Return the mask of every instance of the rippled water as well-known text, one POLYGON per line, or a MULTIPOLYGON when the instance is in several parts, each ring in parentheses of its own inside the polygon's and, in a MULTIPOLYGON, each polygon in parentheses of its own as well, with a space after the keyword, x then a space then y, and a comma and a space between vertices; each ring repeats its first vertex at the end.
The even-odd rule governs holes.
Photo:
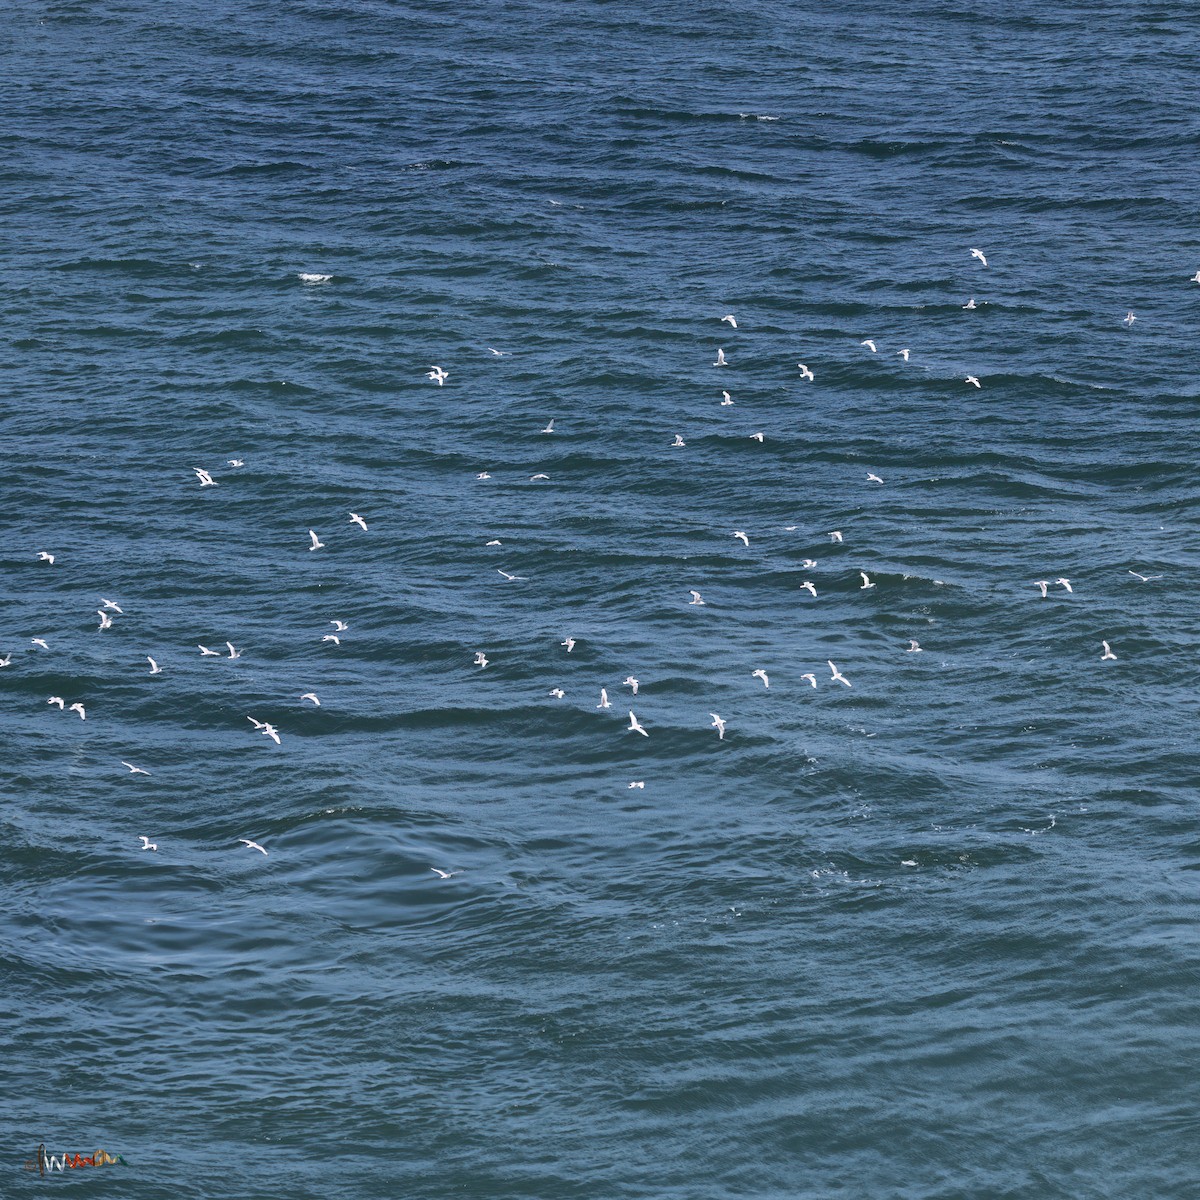
POLYGON ((1196 769, 1197 398, 1197 20, 1178 6, 909 4, 341 4, 49 3, 13 7, 3 49, 3 440, 0 829, 4 1196, 52 1186, 20 1168, 36 1151, 121 1153, 125 1165, 68 1171, 125 1197, 1192 1197, 1197 1100, 1196 769), (102 597, 124 610, 98 631, 102 597))

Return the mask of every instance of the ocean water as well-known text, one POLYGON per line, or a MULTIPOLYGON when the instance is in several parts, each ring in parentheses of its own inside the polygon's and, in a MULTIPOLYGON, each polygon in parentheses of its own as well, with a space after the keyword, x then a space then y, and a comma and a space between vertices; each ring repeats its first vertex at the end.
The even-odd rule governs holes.
POLYGON ((1194 1197, 1198 1103, 1197 511, 1198 19, 1187 5, 712 2, 254 3, 47 0, 9 6, 3 34, 0 561, 0 990, 0 1196, 34 1196, 51 1187, 124 1198, 812 1198, 1194 1197), (30 1173, 39 1143, 52 1155, 105 1149, 123 1164, 30 1173))

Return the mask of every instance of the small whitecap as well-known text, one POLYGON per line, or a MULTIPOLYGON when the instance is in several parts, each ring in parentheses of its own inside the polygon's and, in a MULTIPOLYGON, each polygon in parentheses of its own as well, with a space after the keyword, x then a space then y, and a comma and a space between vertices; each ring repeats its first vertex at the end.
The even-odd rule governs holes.
POLYGON ((303 273, 299 273, 297 277, 300 281, 306 284, 311 285, 327 283, 331 281, 333 277, 331 274, 303 273))

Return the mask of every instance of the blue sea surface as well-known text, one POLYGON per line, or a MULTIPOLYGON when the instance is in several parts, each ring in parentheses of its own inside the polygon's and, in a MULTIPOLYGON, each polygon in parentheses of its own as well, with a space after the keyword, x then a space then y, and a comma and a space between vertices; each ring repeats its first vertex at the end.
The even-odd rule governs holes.
POLYGON ((0 31, 0 664, 0 1181, 0 1197, 43 1196, 50 1187, 133 1200, 480 1200, 1195 1197, 1200 1098, 1198 713, 1200 188, 1200 10, 1162 3, 764 0, 204 3, 187 0, 14 0, 0 31), (105 1150, 124 1162, 38 1173, 37 1146, 55 1156, 105 1150))

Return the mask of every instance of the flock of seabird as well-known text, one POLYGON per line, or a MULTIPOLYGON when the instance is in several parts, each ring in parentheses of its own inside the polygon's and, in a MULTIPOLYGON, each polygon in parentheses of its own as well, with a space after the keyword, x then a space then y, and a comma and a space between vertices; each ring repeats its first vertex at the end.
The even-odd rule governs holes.
MULTIPOLYGON (((97 611, 100 632, 112 628, 114 616, 124 615, 119 604, 102 596, 97 611)), ((83 701, 66 702, 63 697, 51 696, 46 703, 64 713, 71 712, 86 720, 86 710, 83 701)), ((276 745, 283 744, 277 727, 248 714, 247 718, 255 730, 276 745)), ((198 643, 200 657, 239 659, 242 652, 226 641, 226 655, 198 643)), ((333 619, 334 632, 323 635, 320 642, 340 646, 340 634, 349 629, 345 621, 333 619)), ((191 468, 201 488, 220 486, 210 470, 201 467, 191 468)), ((851 689, 852 683, 833 661, 828 661, 830 681, 851 689)), ((724 717, 710 711, 711 725, 720 741, 725 741, 728 726, 724 717)), ((647 738, 651 735, 629 707, 627 731, 647 738)), ((442 387, 450 373, 439 365, 430 366, 425 377, 442 387)), ((304 273, 297 277, 305 284, 323 284, 331 281, 332 275, 304 273)), ((312 528, 308 530, 310 553, 322 550, 326 545, 312 528)), ((369 530, 366 519, 356 512, 348 513, 349 522, 365 533, 369 530)), ((817 373, 805 363, 798 363, 801 380, 814 383, 817 373)), ((718 369, 730 366, 724 347, 719 347, 712 365, 718 369)), ((630 689, 631 697, 638 695, 639 681, 630 674, 619 685, 630 689)), ((1115 661, 1117 657, 1106 640, 1101 642, 1101 661, 1115 661)), ((505 583, 525 582, 527 577, 496 569, 505 583)), ((319 708, 322 703, 315 692, 302 693, 298 700, 319 708)), ((749 673, 769 691, 769 675, 758 667, 749 673)), ((491 662, 484 651, 476 652, 473 665, 485 670, 491 662)), ((1074 592, 1070 579, 1059 576, 1052 584, 1067 593, 1074 592)), ((600 687, 598 709, 611 709, 607 687, 600 687)), ((739 322, 733 312, 720 316, 720 322, 737 331, 739 322)), ((37 560, 53 567, 57 555, 43 550, 37 552, 37 560)), ((970 248, 970 256, 986 268, 989 263, 982 249, 970 248)), ((875 338, 867 337, 859 342, 870 354, 879 353, 875 338)), ((733 530, 730 535, 748 548, 751 540, 745 530, 733 530)), ((255 841, 241 837, 238 842, 267 856, 267 850, 255 841)), ((30 644, 47 653, 51 649, 45 637, 32 637, 30 644)), ((146 655, 150 675, 162 674, 162 668, 154 657, 146 655)), ((131 775, 151 775, 149 771, 121 759, 131 775)), ((862 591, 877 587, 866 571, 860 571, 862 591)), ((1050 580, 1034 581, 1043 599, 1049 598, 1050 580)), ((706 605, 699 591, 691 589, 689 607, 706 605)), ((873 472, 866 473, 866 484, 884 486, 884 478, 873 472)), ((798 586, 814 598, 818 594, 814 583, 806 579, 798 586)), ((1161 578, 1129 570, 1129 574, 1145 584, 1161 578)), ((843 532, 835 529, 827 534, 832 544, 844 543, 843 532)), ((568 635, 560 644, 570 655, 577 641, 568 635)), ((799 676, 813 688, 818 686, 815 671, 799 676)), ((555 434, 554 418, 538 432, 546 436, 555 434)), ((142 849, 157 851, 158 845, 141 835, 142 849)), ((977 388, 983 387, 977 375, 967 375, 964 382, 977 388)), ((907 364, 911 350, 907 346, 894 352, 907 364)), ((557 686, 548 693, 556 700, 565 698, 566 692, 557 686)), ((906 653, 920 653, 923 648, 912 638, 906 653)), ((677 433, 671 446, 681 448, 687 446, 684 437, 677 433)), ((727 390, 722 390, 721 406, 735 403, 727 390)), ((0 669, 12 665, 12 653, 0 658, 0 669)), ((441 880, 450 878, 454 873, 431 867, 441 880)), ((236 469, 245 465, 240 458, 226 460, 229 467, 236 469)), ((531 483, 549 480, 547 473, 530 475, 531 483)), ((474 477, 481 482, 491 479, 490 472, 480 471, 474 477)), ((629 782, 628 788, 645 789, 643 779, 629 782)), ((1130 311, 1122 322, 1130 327, 1137 317, 1130 311)), ((805 569, 816 568, 816 561, 808 557, 802 564, 805 569)), ((508 352, 488 347, 489 353, 500 358, 508 352)), ((755 441, 764 441, 762 431, 750 435, 755 441)), ((498 538, 486 542, 489 547, 502 545, 498 538)), ((963 308, 976 309, 973 296, 963 308)), ((1200 271, 1190 280, 1200 283, 1200 271)))

